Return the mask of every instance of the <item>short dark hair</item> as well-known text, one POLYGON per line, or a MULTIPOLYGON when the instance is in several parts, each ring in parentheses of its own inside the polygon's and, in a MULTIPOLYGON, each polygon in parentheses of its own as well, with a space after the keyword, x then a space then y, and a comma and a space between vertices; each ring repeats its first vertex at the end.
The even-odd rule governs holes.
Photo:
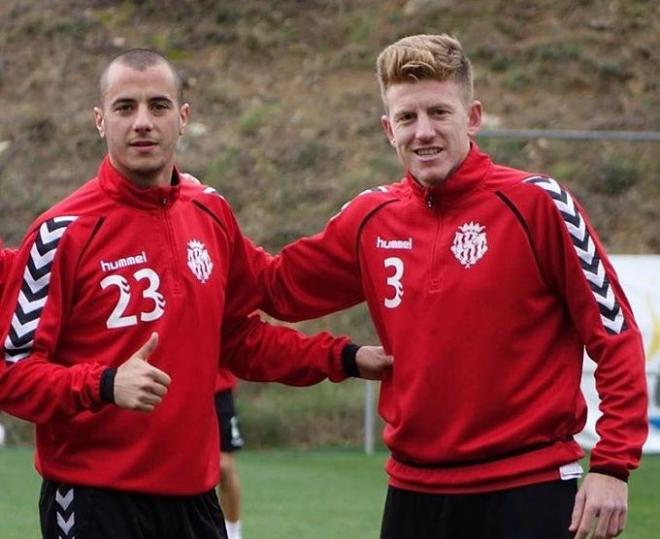
POLYGON ((143 71, 152 66, 162 63, 166 65, 171 71, 173 75, 176 88, 176 93, 179 104, 183 104, 183 82, 181 76, 171 62, 161 54, 153 50, 144 48, 135 48, 124 51, 113 58, 106 67, 99 78, 98 85, 100 100, 103 101, 103 97, 107 87, 107 79, 108 73, 112 65, 119 63, 130 67, 139 71, 143 71))

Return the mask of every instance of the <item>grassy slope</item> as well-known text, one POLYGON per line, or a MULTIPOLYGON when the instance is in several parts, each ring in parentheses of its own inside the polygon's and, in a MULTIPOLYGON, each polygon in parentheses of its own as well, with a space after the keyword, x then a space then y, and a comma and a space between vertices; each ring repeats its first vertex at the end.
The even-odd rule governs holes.
MULTIPOLYGON (((384 498, 386 480, 382 467, 385 456, 382 452, 370 458, 357 451, 316 450, 307 452, 290 451, 244 452, 239 457, 240 472, 244 488, 244 521, 245 537, 249 539, 288 539, 293 536, 302 539, 335 539, 339 537, 351 537, 365 539, 377 537, 384 498)), ((38 537, 36 509, 39 481, 32 469, 30 451, 26 449, 2 449, 0 453, 0 535, 3 539, 29 539, 38 537)), ((660 518, 657 511, 657 493, 660 488, 660 456, 646 457, 631 481, 630 513, 627 531, 622 535, 627 539, 656 539, 660 518)))
MULTIPOLYGON (((489 124, 516 127, 654 129, 660 120, 660 93, 658 87, 660 19, 651 0, 617 0, 604 4, 593 0, 541 2, 518 0, 428 2, 421 0, 306 0, 219 2, 208 0, 148 0, 118 3, 59 0, 40 5, 22 0, 0 2, 0 94, 5 114, 0 133, 0 232, 16 243, 32 217, 93 174, 104 147, 92 128, 91 106, 95 103, 94 80, 105 62, 124 47, 149 46, 164 51, 182 69, 196 127, 190 130, 180 150, 181 165, 220 188, 236 209, 244 229, 259 242, 274 250, 292 238, 317 230, 344 201, 366 187, 397 179, 398 167, 379 127, 381 107, 373 73, 375 57, 382 47, 398 37, 411 33, 449 31, 462 39, 475 64, 477 96, 484 102, 489 124)), ((657 144, 577 143, 506 141, 487 144, 500 160, 548 172, 569 185, 584 202, 607 245, 617 252, 659 252, 660 240, 649 225, 660 217, 657 144)))

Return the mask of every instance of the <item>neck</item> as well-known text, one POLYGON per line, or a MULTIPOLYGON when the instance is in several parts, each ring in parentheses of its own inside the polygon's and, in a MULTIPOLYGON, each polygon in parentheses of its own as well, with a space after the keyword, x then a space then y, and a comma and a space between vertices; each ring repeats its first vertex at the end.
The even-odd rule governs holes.
POLYGON ((156 173, 141 174, 136 172, 125 174, 125 177, 137 186, 141 188, 162 187, 167 187, 172 184, 173 166, 170 166, 165 169, 162 169, 156 173))
POLYGON ((174 167, 173 162, 154 171, 149 171, 129 170, 119 165, 114 160, 110 155, 110 160, 115 169, 133 184, 140 188, 163 187, 171 186, 174 167))

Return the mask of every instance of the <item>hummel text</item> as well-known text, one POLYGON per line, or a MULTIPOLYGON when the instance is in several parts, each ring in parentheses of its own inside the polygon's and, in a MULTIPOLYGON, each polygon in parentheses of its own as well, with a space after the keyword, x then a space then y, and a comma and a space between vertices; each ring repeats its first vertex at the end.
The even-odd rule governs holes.
POLYGON ((406 240, 385 240, 378 236, 376 240, 376 247, 383 249, 399 249, 412 250, 413 246, 413 242, 412 237, 406 240))
POLYGON ((111 271, 130 266, 136 265, 143 264, 147 262, 147 258, 146 254, 143 250, 141 253, 134 256, 130 256, 125 258, 121 258, 115 261, 106 262, 102 260, 100 263, 102 271, 106 272, 111 271))

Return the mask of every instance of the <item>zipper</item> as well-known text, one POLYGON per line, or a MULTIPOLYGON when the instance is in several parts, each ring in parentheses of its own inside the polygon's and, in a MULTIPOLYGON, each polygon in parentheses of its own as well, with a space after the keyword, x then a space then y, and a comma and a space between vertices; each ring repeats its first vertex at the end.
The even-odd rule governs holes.
POLYGON ((439 242, 441 226, 441 220, 439 212, 433 209, 432 209, 434 221, 434 233, 432 247, 430 283, 430 290, 434 291, 440 288, 440 273, 439 268, 440 264, 438 260, 439 258, 438 254, 439 250, 439 242))
POLYGON ((180 294, 182 290, 180 265, 178 262, 178 255, 176 247, 176 243, 174 237, 174 232, 170 216, 169 209, 167 206, 169 201, 166 196, 161 199, 163 220, 165 224, 165 233, 169 250, 170 259, 172 262, 171 266, 172 270, 173 289, 173 293, 180 294))
POLYGON ((441 217, 440 213, 436 207, 434 201, 432 194, 432 190, 430 188, 426 188, 425 199, 426 205, 432 214, 434 222, 434 227, 432 247, 429 290, 432 292, 439 289, 441 284, 440 279, 440 264, 438 255, 439 249, 439 243, 441 228, 441 217))

